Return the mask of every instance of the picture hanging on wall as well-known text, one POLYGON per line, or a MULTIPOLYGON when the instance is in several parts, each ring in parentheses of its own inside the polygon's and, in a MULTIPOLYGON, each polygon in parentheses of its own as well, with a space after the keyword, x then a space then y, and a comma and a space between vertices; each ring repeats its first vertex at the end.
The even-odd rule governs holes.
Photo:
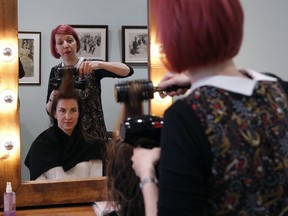
POLYGON ((122 62, 127 64, 130 65, 147 65, 148 57, 148 31, 147 26, 122 26, 122 62))
POLYGON ((19 57, 26 75, 20 79, 19 80, 19 84, 22 85, 40 85, 41 83, 41 32, 28 32, 20 31, 22 32, 18 32, 18 39, 19 57))
POLYGON ((82 57, 86 59, 100 59, 106 61, 108 61, 108 25, 71 25, 76 31, 80 40, 81 45, 80 49, 78 53, 80 57, 82 57))

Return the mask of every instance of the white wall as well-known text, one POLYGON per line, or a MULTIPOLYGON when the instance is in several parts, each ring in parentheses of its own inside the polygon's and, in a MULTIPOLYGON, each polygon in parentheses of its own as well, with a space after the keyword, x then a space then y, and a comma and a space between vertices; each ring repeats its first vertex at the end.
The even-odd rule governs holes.
POLYGON ((251 68, 261 72, 269 72, 277 74, 283 79, 288 80, 288 22, 287 24, 288 16, 287 10, 288 6, 288 0, 241 0, 244 9, 245 17, 244 39, 242 48, 236 59, 237 66, 241 68, 251 68))
MULTIPOLYGON (((49 119, 45 111, 46 94, 48 82, 49 74, 52 67, 61 61, 56 59, 50 54, 50 36, 51 30, 60 24, 91 25, 108 25, 109 30, 108 35, 108 61, 122 61, 121 25, 147 25, 147 4, 146 0, 59 0, 52 0, 46 1, 40 0, 18 0, 18 27, 19 31, 41 32, 42 41, 41 50, 41 85, 37 86, 27 86, 19 85, 20 109, 21 139, 22 171, 22 179, 29 179, 29 173, 23 162, 29 149, 31 144, 36 137, 38 135, 49 126, 49 119)), ((112 130, 119 111, 120 104, 116 104, 114 96, 114 85, 121 80, 117 79, 106 78, 102 80, 102 94, 104 114, 107 130, 112 130)), ((135 73, 130 79, 147 79, 148 75, 147 66, 133 66, 135 73)), ((146 105, 146 113, 147 111, 147 103, 146 105)))

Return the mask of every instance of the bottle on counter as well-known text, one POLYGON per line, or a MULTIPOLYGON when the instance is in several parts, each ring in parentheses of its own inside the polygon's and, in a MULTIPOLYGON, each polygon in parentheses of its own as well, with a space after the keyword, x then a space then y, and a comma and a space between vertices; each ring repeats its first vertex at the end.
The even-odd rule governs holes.
POLYGON ((13 193, 11 182, 7 182, 6 185, 6 192, 4 194, 4 216, 16 216, 16 195, 14 191, 13 193))

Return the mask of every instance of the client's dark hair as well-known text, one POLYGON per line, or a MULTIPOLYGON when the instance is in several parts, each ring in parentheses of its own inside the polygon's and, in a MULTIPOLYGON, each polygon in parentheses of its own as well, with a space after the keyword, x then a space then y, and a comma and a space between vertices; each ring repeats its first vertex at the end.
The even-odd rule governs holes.
POLYGON ((132 167, 132 163, 131 159, 133 152, 134 147, 132 145, 118 141, 110 144, 108 149, 107 156, 108 161, 106 174, 107 174, 108 200, 113 207, 118 209, 117 212, 119 216, 144 216, 145 214, 143 196, 139 187, 139 179, 136 175, 132 167))
POLYGON ((64 73, 62 79, 61 78, 61 83, 58 90, 58 94, 55 96, 51 107, 50 118, 52 124, 57 125, 57 119, 55 119, 54 114, 56 113, 56 109, 59 101, 61 99, 74 99, 77 101, 79 113, 79 119, 81 118, 82 110, 81 101, 75 88, 73 74, 67 69, 66 71, 64 68, 64 73))
MULTIPOLYGON (((139 179, 136 175, 132 167, 132 163, 131 158, 135 147, 127 143, 122 142, 118 137, 114 137, 112 141, 107 145, 107 154, 106 169, 107 181, 108 201, 111 206, 118 209, 117 212, 119 216, 144 216, 145 214, 143 196, 141 191, 139 187, 139 179)), ((129 94, 130 100, 124 104, 124 108, 120 116, 120 120, 121 122, 128 117, 130 117, 143 114, 143 102, 139 100, 139 98, 133 96, 138 94, 132 94, 141 89, 136 82, 129 90, 129 94)))

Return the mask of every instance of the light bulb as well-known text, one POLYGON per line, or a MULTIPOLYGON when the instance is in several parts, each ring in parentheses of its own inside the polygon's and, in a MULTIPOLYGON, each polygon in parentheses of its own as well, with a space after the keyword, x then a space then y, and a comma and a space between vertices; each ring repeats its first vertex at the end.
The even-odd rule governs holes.
POLYGON ((16 54, 16 50, 15 47, 11 44, 6 44, 2 45, 2 46, 0 50, 0 59, 3 61, 7 62, 12 61, 15 57, 17 53, 16 54))
POLYGON ((15 92, 9 89, 5 89, 7 90, 2 91, 0 95, 0 103, 3 104, 8 105, 13 104, 13 103, 15 100, 16 96, 15 92))

